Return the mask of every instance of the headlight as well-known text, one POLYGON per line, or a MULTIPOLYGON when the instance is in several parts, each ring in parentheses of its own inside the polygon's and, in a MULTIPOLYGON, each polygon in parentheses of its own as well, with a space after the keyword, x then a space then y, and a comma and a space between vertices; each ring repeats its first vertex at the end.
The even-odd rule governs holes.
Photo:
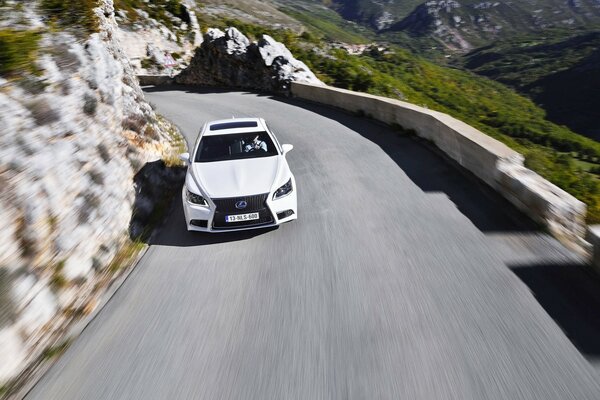
POLYGON ((204 206, 208 206, 208 204, 204 198, 200 195, 193 193, 186 189, 186 196, 187 200, 191 203, 200 205, 204 206))
POLYGON ((292 192, 293 188, 292 187, 292 181, 290 177, 290 180, 285 184, 276 190, 273 196, 273 200, 275 200, 283 197, 287 195, 292 192))

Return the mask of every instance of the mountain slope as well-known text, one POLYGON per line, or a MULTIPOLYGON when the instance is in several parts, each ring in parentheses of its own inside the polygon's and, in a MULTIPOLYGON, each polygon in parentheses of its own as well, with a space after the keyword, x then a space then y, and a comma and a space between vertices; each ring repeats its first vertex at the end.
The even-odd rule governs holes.
POLYGON ((406 16, 417 6, 421 3, 421 0, 392 0, 386 1, 364 0, 333 0, 330 6, 341 14, 346 19, 369 25, 377 30, 386 29, 406 16))
POLYGON ((534 0, 518 2, 506 1, 484 2, 476 0, 432 0, 421 4, 407 16, 389 28, 393 31, 404 31, 415 37, 431 36, 451 50, 468 50, 500 38, 512 37, 520 33, 540 32, 552 28, 592 27, 600 23, 600 2, 593 0, 564 1, 560 0, 534 0))
POLYGON ((600 31, 572 35, 565 37, 565 33, 561 31, 553 35, 531 37, 502 42, 476 50, 466 55, 462 61, 464 67, 477 73, 505 83, 526 94, 547 111, 549 120, 565 125, 572 129, 596 140, 600 140, 600 31))
POLYGON ((504 0, 492 1, 470 0, 409 0, 405 1, 395 0, 384 1, 374 0, 334 0, 330 6, 341 14, 344 18, 368 25, 378 32, 387 31, 386 39, 397 41, 404 38, 395 38, 392 32, 405 32, 417 40, 434 39, 450 51, 463 51, 487 44, 494 40, 511 37, 516 34, 538 32, 553 28, 588 28, 600 25, 600 2, 596 0, 530 0, 516 1, 504 0))

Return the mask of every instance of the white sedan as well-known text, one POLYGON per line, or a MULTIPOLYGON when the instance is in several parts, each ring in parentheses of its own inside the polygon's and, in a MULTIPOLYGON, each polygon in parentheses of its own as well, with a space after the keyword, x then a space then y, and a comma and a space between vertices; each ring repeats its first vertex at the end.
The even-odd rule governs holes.
POLYGON ((297 201, 295 180, 285 157, 294 146, 287 144, 281 146, 262 118, 237 118, 226 120, 213 121, 204 125, 197 140, 192 153, 181 154, 180 158, 188 164, 186 177, 182 192, 182 199, 187 228, 191 231, 214 232, 241 230, 274 226, 297 219, 297 201))

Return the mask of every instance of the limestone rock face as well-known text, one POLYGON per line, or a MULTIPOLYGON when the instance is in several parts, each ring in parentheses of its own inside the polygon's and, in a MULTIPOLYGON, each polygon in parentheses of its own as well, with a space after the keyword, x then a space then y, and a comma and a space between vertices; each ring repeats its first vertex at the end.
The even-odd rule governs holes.
POLYGON ((249 39, 238 30, 235 28, 229 28, 224 36, 226 39, 224 42, 226 54, 237 55, 241 55, 245 54, 250 43, 249 39))
POLYGON ((257 42, 253 43, 236 28, 229 28, 224 32, 218 29, 209 29, 188 68, 175 78, 176 83, 198 85, 236 87, 264 91, 280 93, 288 93, 290 82, 295 81, 316 84, 323 84, 304 63, 294 58, 290 51, 281 43, 266 34, 257 42))
MULTIPOLYGON (((178 0, 184 10, 179 17, 167 12, 164 15, 165 20, 157 20, 149 17, 148 12, 141 9, 132 10, 130 14, 122 10, 118 11, 116 17, 119 29, 115 32, 123 50, 127 55, 136 73, 143 75, 167 75, 184 69, 192 58, 195 48, 200 45, 202 38, 199 24, 194 10, 196 6, 194 0, 178 0), (176 56, 168 59, 164 55, 168 53, 176 56)), ((147 8, 164 8, 166 4, 153 4, 157 2, 147 2, 141 4, 147 8)))
MULTIPOLYGON (((177 130, 166 121, 157 116, 145 100, 130 64, 115 35, 117 29, 112 0, 102 0, 96 11, 100 27, 99 31, 82 40, 66 32, 44 32, 39 45, 45 50, 36 61, 39 74, 24 73, 16 79, 0 79, 0 254, 0 386, 18 374, 28 362, 36 358, 73 312, 101 293, 102 282, 108 282, 111 276, 107 268, 122 243, 128 239, 136 195, 134 177, 146 164, 173 156, 177 130)), ((161 187, 162 181, 153 183, 161 187)))

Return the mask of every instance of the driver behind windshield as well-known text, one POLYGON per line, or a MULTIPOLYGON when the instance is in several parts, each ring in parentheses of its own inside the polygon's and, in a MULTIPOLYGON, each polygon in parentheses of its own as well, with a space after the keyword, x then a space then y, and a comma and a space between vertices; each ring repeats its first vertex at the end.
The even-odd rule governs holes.
POLYGON ((267 145, 264 141, 259 139, 259 135, 256 135, 252 141, 244 146, 244 152, 247 152, 246 153, 255 151, 260 150, 267 152, 267 145))

